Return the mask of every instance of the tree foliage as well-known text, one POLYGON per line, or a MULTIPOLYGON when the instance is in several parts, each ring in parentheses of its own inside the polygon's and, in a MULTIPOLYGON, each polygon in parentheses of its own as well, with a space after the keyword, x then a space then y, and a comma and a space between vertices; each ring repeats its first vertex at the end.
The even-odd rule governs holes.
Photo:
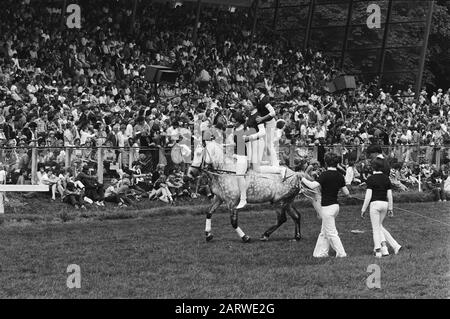
POLYGON ((427 64, 425 84, 434 88, 446 88, 450 87, 450 1, 439 1, 434 11, 432 29, 429 42, 427 58, 427 64))
MULTIPOLYGON (((394 0, 386 46, 383 83, 400 87, 405 87, 416 83, 421 52, 426 26, 426 17, 429 6, 429 1, 407 0, 394 0), (410 72, 399 73, 406 70, 410 72)), ((354 1, 352 9, 352 17, 346 52, 343 65, 343 71, 347 73, 360 74, 366 80, 370 80, 377 76, 380 69, 380 65, 385 24, 387 16, 388 0, 369 0, 367 1, 354 1), (366 25, 367 15, 367 6, 373 3, 378 4, 381 9, 382 29, 369 29, 366 25)), ((427 61, 424 79, 424 84, 429 87, 450 87, 450 0, 438 0, 434 8, 432 31, 430 37, 427 55, 427 61)), ((345 36, 345 26, 349 9, 350 0, 346 3, 334 3, 329 0, 316 0, 312 24, 310 46, 340 60, 345 36)), ((275 7, 275 1, 266 1, 266 8, 260 9, 259 16, 259 24, 266 34, 266 30, 272 28, 279 37, 288 39, 289 43, 299 47, 304 44, 309 6, 295 6, 291 0, 279 0, 278 18, 274 21, 275 7)), ((301 4, 309 4, 308 0, 302 0, 301 4)))

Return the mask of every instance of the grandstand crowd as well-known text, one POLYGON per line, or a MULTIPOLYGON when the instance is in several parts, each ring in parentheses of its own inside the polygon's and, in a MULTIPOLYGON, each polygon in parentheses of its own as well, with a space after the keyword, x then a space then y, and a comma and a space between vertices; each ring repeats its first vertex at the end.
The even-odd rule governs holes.
MULTIPOLYGON (((294 145, 294 148, 280 148, 282 164, 289 164, 293 149, 295 169, 321 170, 325 149, 340 148, 347 184, 364 185, 369 169, 364 152, 369 144, 380 144, 390 149, 384 153, 393 160, 391 178, 400 190, 416 189, 420 177, 425 189, 450 191, 450 181, 448 177, 450 140, 450 89, 428 92, 424 89, 417 101, 411 87, 405 90, 380 89, 373 83, 359 85, 355 91, 330 94, 324 89, 326 83, 340 74, 334 63, 319 52, 305 51, 265 38, 263 34, 257 34, 252 42, 246 11, 231 12, 204 6, 195 44, 193 30, 196 12, 183 6, 175 8, 163 3, 141 2, 135 25, 131 24, 132 8, 124 2, 99 1, 85 2, 81 29, 67 29, 62 25, 60 12, 37 1, 20 1, 6 0, 0 13, 0 112, 1 182, 29 183, 31 159, 30 146, 40 146, 38 182, 52 185, 52 199, 63 198, 72 205, 82 209, 85 196, 101 207, 105 200, 122 205, 129 205, 130 192, 135 198, 153 198, 172 203, 176 196, 196 196, 203 185, 190 185, 184 175, 186 167, 182 160, 174 162, 172 149, 176 146, 183 156, 190 154, 179 143, 199 120, 201 130, 225 130, 232 112, 243 108, 244 103, 252 103, 254 86, 258 83, 265 83, 278 118, 285 121, 284 127, 280 127, 280 145, 294 145), (157 91, 143 79, 147 65, 168 65, 179 72, 176 84, 160 84, 157 91), (97 164, 96 153, 99 146, 110 147, 105 152, 105 172, 110 179, 106 185, 99 184, 93 172, 97 164), (425 164, 420 161, 420 152, 407 145, 426 145, 425 164), (316 164, 311 164, 309 150, 313 145, 318 151, 316 164), (66 167, 66 147, 76 147, 70 151, 70 167, 66 167), (437 153, 441 155, 440 167, 435 166, 437 153), (129 147, 134 147, 130 154, 123 152, 129 147)), ((445 200, 445 196, 438 192, 436 200, 445 200)))

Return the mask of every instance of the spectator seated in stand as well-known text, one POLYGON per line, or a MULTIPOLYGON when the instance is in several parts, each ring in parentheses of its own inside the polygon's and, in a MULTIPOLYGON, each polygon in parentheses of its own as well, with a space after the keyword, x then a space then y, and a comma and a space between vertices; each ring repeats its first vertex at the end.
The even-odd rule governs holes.
MULTIPOLYGON (((192 30, 185 27, 194 23, 192 14, 187 5, 174 9, 165 4, 146 1, 140 3, 141 15, 136 15, 136 27, 131 38, 126 27, 131 21, 128 1, 82 2, 83 26, 82 31, 60 30, 60 18, 50 6, 37 1, 3 0, 0 27, 4 35, 0 40, 0 145, 8 145, 14 149, 3 153, 0 160, 8 165, 8 173, 15 183, 22 170, 31 171, 31 146, 38 144, 56 148, 53 156, 48 152, 42 156, 42 164, 56 171, 65 166, 65 147, 87 147, 80 152, 77 148, 69 150, 71 167, 97 163, 96 152, 87 149, 106 145, 116 148, 105 156, 105 173, 117 178, 116 170, 107 170, 118 163, 118 154, 122 154, 122 167, 140 157, 142 174, 152 173, 157 163, 164 163, 163 152, 147 150, 150 145, 166 149, 173 141, 171 137, 181 133, 182 129, 192 130, 197 119, 202 132, 211 127, 226 127, 232 108, 241 112, 245 104, 255 102, 252 91, 255 83, 264 83, 276 112, 276 118, 284 121, 284 137, 287 145, 280 156, 281 165, 288 165, 293 156, 295 169, 309 169, 304 166, 312 157, 307 147, 320 139, 320 154, 325 146, 341 146, 344 158, 355 162, 363 183, 368 176, 367 165, 360 169, 361 155, 371 143, 378 143, 390 148, 398 162, 434 163, 435 147, 450 146, 450 90, 439 89, 432 95, 424 89, 416 101, 412 86, 397 91, 392 88, 378 88, 377 82, 359 83, 356 91, 333 94, 324 92, 324 85, 340 74, 333 60, 318 52, 293 48, 289 43, 272 36, 264 30, 256 32, 250 44, 250 25, 246 10, 238 9, 232 14, 219 8, 203 8, 197 42, 194 47, 192 30), (145 81, 145 66, 154 64, 171 66, 180 74, 175 84, 160 84, 157 103, 150 84, 145 81), (428 145, 424 156, 409 146, 428 145), (126 142, 135 148, 126 155, 126 142)), ((399 185, 413 187, 417 181, 412 173, 397 167, 399 185)))

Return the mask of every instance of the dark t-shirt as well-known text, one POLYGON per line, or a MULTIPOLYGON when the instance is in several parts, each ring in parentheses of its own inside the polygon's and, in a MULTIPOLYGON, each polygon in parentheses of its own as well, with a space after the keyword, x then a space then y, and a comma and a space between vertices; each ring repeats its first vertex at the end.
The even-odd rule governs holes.
POLYGON ((256 118, 261 115, 257 112, 256 113, 251 115, 248 117, 246 125, 248 129, 252 129, 256 131, 257 132, 259 132, 258 123, 256 122, 256 118))
POLYGON ((387 190, 392 189, 392 186, 390 180, 388 176, 384 174, 372 174, 367 180, 367 189, 372 189, 372 195, 371 202, 376 201, 387 201, 387 190))
MULTIPOLYGON (((264 96, 260 101, 258 101, 256 105, 258 112, 261 116, 265 116, 269 114, 270 112, 266 106, 266 105, 270 103, 270 100, 268 96, 264 96)), ((272 117, 270 117, 267 121, 269 121, 274 118, 272 117)))
POLYGON ((327 170, 320 175, 319 180, 322 190, 322 195, 321 206, 327 206, 335 204, 338 204, 337 197, 338 193, 341 188, 345 186, 345 180, 343 176, 338 171, 332 170, 327 170))

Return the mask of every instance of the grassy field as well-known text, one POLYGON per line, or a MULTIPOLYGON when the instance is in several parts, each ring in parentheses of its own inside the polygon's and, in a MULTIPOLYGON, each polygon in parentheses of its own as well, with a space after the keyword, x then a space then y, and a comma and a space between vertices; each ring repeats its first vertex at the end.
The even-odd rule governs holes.
MULTIPOLYGON (((213 218, 213 231, 215 238, 210 244, 204 241, 204 214, 199 211, 178 209, 175 215, 168 209, 158 214, 134 213, 131 219, 71 221, 66 223, 4 224, 0 228, 0 298, 130 298, 353 298, 450 298, 449 227, 418 216, 397 211, 395 217, 387 221, 387 228, 406 249, 401 254, 379 260, 371 256, 372 245, 370 222, 359 218, 359 206, 343 206, 336 225, 349 257, 345 259, 330 258, 318 260, 311 256, 321 224, 312 209, 302 209, 304 240, 299 242, 288 241, 293 235, 293 224, 290 220, 266 242, 259 242, 257 238, 275 219, 275 214, 267 209, 249 210, 240 214, 240 227, 255 240, 249 244, 243 244, 230 226, 228 214, 218 213, 213 218), (367 266, 375 263, 381 267, 381 289, 366 288, 367 266), (68 289, 66 285, 68 264, 78 264, 81 268, 81 289, 68 289), (365 234, 351 234, 352 229, 364 230, 365 234)), ((418 203, 399 206, 447 223, 450 223, 450 206, 446 203, 418 203)))

